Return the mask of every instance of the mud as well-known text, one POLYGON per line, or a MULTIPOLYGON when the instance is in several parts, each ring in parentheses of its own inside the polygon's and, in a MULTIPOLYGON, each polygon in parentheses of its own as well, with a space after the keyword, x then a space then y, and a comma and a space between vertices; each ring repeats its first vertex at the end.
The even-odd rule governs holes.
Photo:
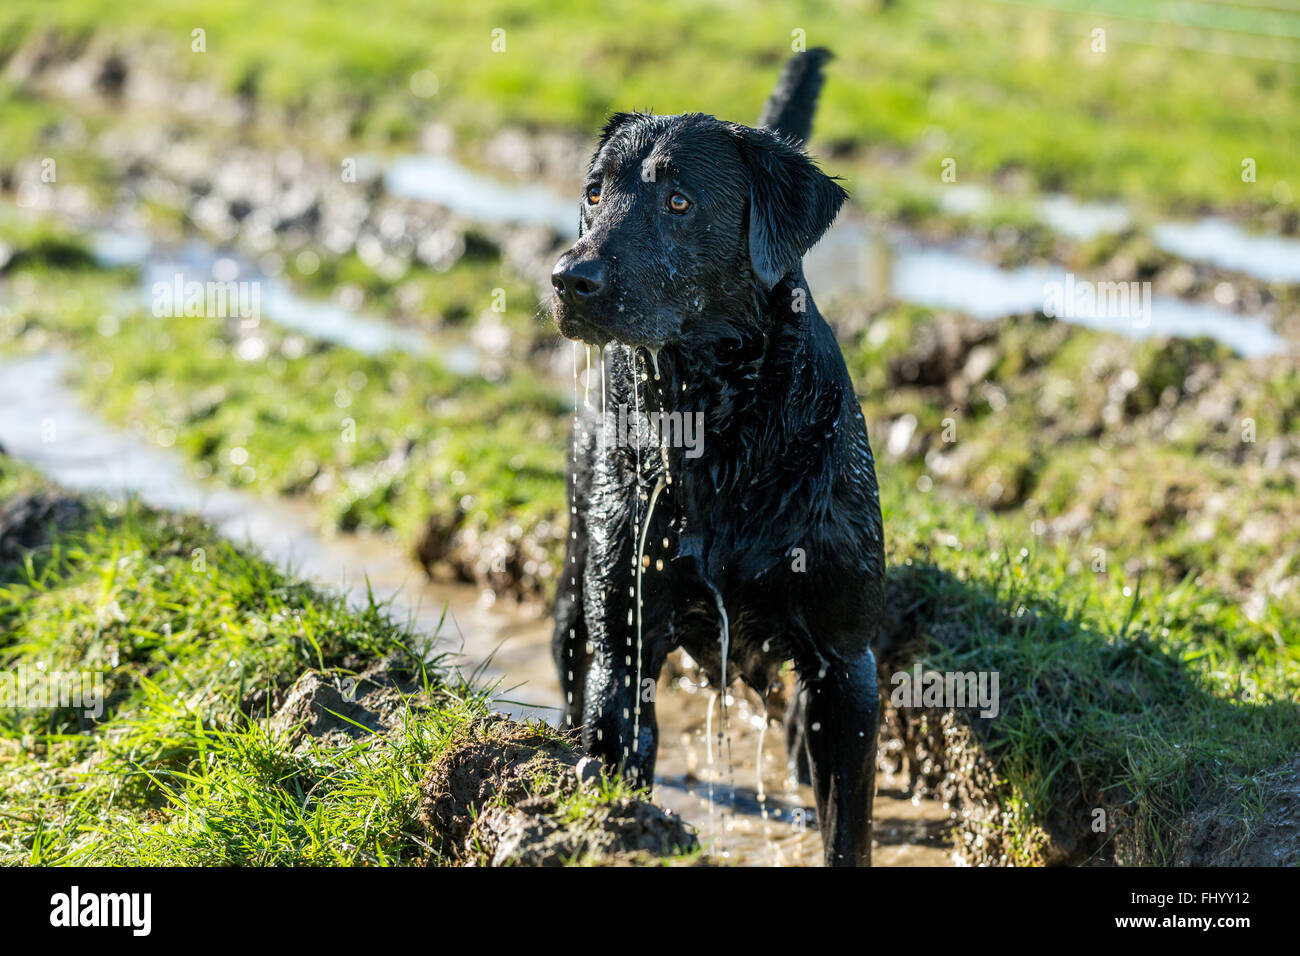
POLYGON ((1260 817, 1247 823, 1238 804, 1231 799, 1188 815, 1182 822, 1174 864, 1181 866, 1300 866, 1300 758, 1288 765, 1260 775, 1267 807, 1260 817))
MULTIPOLYGON (((488 866, 555 866, 573 862, 600 865, 648 865, 659 859, 691 853, 699 847, 694 829, 672 812, 642 801, 627 798, 592 810, 573 822, 556 818, 556 804, 543 798, 523 801, 512 807, 491 807, 476 821, 471 838, 488 866)), ((707 860, 700 856, 686 862, 703 863, 707 860)))
MULTIPOLYGON (((268 721, 268 729, 286 740, 291 748, 302 750, 314 744, 337 747, 360 741, 389 736, 400 729, 408 711, 418 712, 429 707, 424 685, 393 657, 371 663, 357 675, 308 670, 284 691, 272 691, 269 703, 275 708, 268 721)), ((244 700, 244 711, 251 713, 267 707, 267 692, 260 689, 244 700)))
POLYGON ((516 521, 500 528, 472 522, 458 509, 450 515, 431 514, 415 540, 413 555, 432 579, 471 583, 497 596, 540 606, 554 588, 553 582, 544 572, 556 567, 565 528, 557 522, 544 519, 525 527, 516 521))
POLYGON ((1256 616, 1270 603, 1292 601, 1300 583, 1289 564, 1285 533, 1297 516, 1294 497, 1277 492, 1300 481, 1300 439, 1288 425, 1296 413, 1292 361, 1285 356, 1235 362, 1209 341, 1171 340, 1158 349, 1138 349, 1111 337, 1081 340, 1069 327, 1044 320, 986 323, 943 311, 909 329, 907 346, 880 370, 865 367, 860 373, 880 383, 867 394, 865 407, 881 456, 922 465, 934 479, 995 510, 1023 509, 1047 543, 1106 548, 1121 555, 1126 573, 1153 569, 1173 583, 1195 570, 1207 584, 1238 600, 1256 616), (1207 563, 1204 543, 1214 536, 1240 544, 1207 563), (949 440, 935 422, 938 407, 957 424, 958 441, 949 440), (1062 367, 1061 354, 1076 354, 1083 374, 1062 367))
POLYGON ((576 815, 563 812, 563 799, 596 782, 592 767, 550 728, 521 724, 496 716, 462 729, 422 782, 418 817, 429 833, 430 842, 448 858, 466 865, 516 865, 551 866, 574 862, 614 865, 688 853, 699 848, 695 831, 675 814, 639 800, 624 798, 608 803, 593 801, 576 815))

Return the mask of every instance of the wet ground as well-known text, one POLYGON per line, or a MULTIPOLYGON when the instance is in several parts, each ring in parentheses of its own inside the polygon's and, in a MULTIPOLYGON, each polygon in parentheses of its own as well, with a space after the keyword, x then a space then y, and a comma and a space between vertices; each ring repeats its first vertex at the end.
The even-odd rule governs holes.
MULTIPOLYGON (((270 559, 317 583, 345 590, 353 602, 364 602, 368 585, 397 618, 411 621, 420 632, 441 634, 433 653, 453 653, 462 667, 497 685, 498 708, 513 716, 557 720, 560 693, 549 654, 550 624, 539 609, 493 600, 470 585, 431 583, 390 540, 365 533, 325 539, 316 533, 310 509, 289 499, 264 499, 195 481, 179 458, 112 427, 82 408, 62 379, 66 358, 49 353, 34 358, 0 361, 0 442, 9 454, 30 463, 69 489, 135 495, 152 506, 201 513, 231 540, 251 543, 270 559)), ((732 699, 725 729, 732 760, 709 749, 721 716, 716 695, 682 679, 676 687, 663 682, 657 707, 662 730, 656 801, 698 826, 703 843, 728 860, 741 865, 819 865, 821 853, 810 789, 788 784, 779 725, 762 732, 763 720, 743 699, 732 699)), ((943 834, 947 812, 934 801, 910 801, 893 780, 881 779, 875 806, 878 865, 951 865, 943 834)))
MULTIPOLYGON (((559 693, 549 656, 549 624, 541 611, 493 600, 472 586, 430 583, 396 543, 372 534, 323 539, 316 531, 316 516, 304 501, 263 499, 194 481, 182 459, 111 428, 81 409, 61 380, 62 356, 0 363, 0 444, 70 488, 135 494, 157 507, 200 512, 234 541, 250 541, 269 558, 316 582, 345 589, 354 600, 364 600, 368 583, 390 602, 391 612, 427 634, 441 627, 442 649, 455 649, 465 667, 498 684, 500 707, 514 716, 556 717, 559 693)), ((716 694, 681 681, 660 687, 661 751, 656 799, 700 827, 703 840, 732 861, 744 864, 816 865, 821 857, 809 789, 789 784, 780 732, 739 697, 729 704, 726 732, 730 757, 714 751, 721 710, 716 694)), ((874 301, 889 299, 958 310, 984 320, 1042 310, 1045 287, 1071 280, 1063 266, 999 267, 966 245, 929 243, 900 229, 882 230, 848 214, 808 256, 806 272, 818 297, 874 301)), ((194 239, 165 246, 141 231, 96 232, 94 248, 101 265, 137 265, 146 304, 157 281, 253 280, 261 291, 264 319, 324 341, 373 355, 393 350, 427 354, 434 341, 421 332, 324 302, 306 299, 247 256, 194 239)), ((514 186, 468 170, 446 155, 423 155, 394 159, 381 178, 389 199, 432 204, 475 223, 551 232, 550 241, 562 243, 576 225, 576 202, 541 185, 514 186)), ((1266 310, 1251 314, 1156 294, 1145 314, 1062 315, 1062 319, 1136 338, 1208 335, 1250 358, 1285 350, 1266 310)), ((1253 236, 1230 224, 1207 220, 1196 223, 1161 223, 1149 228, 1154 245, 1190 261, 1204 262, 1265 281, 1296 282, 1300 247, 1295 239, 1253 236)), ((948 812, 933 801, 911 801, 897 780, 881 779, 876 806, 877 863, 888 865, 943 865, 950 861, 944 834, 948 812)), ((1041 219, 1062 235, 1082 239, 1132 228, 1133 215, 1117 204, 1082 204, 1060 196, 1041 200, 1041 219)), ((955 212, 976 210, 986 198, 977 190, 953 188, 944 201, 955 212)), ((535 281, 553 258, 542 241, 517 268, 535 281)), ((415 219, 402 220, 395 208, 391 256, 422 229, 415 219)), ((445 359, 470 375, 480 360, 466 345, 445 359)), ((235 194, 209 197, 205 204, 258 205, 235 185, 235 194)))
MULTIPOLYGON (((1252 313, 1151 291, 1151 283, 1134 283, 1113 303, 1096 280, 1047 263, 1006 269, 987 260, 978 242, 933 242, 898 227, 880 228, 849 209, 806 257, 804 269, 819 300, 899 301, 991 319, 1053 309, 1060 320, 1132 338, 1207 336, 1250 358, 1279 353, 1287 349, 1267 307, 1252 313), (1046 300, 1052 288, 1062 300, 1055 307, 1046 300)), ((502 238, 515 231, 547 233, 550 240, 522 243, 525 252, 512 251, 512 242, 501 240, 511 266, 544 290, 554 256, 576 232, 576 202, 542 184, 513 185, 467 169, 446 155, 415 155, 392 159, 381 177, 384 217, 392 235, 390 257, 409 251, 421 231, 425 204, 465 222, 498 229, 502 238)), ((280 278, 264 273, 250 257, 191 238, 179 245, 161 245, 140 229, 95 231, 93 247, 100 264, 139 266, 143 294, 148 303, 156 283, 183 280, 255 281, 260 288, 262 313, 275 323, 322 340, 374 355, 392 349, 423 355, 434 347, 428 335, 326 302, 301 298, 280 278)), ((1153 245, 1184 260, 1235 271, 1259 282, 1300 282, 1300 239, 1247 233, 1233 223, 1209 218, 1192 222, 1158 222, 1148 228, 1153 245)), ((1042 220, 1062 235, 1085 238, 1133 228, 1132 216, 1117 204, 1080 203, 1061 195, 1040 200, 1042 220)), ((941 206, 957 211, 982 205, 984 193, 976 187, 960 186, 943 195, 941 206)), ((476 357, 457 353, 452 361, 473 368, 476 357)), ((256 202, 241 193, 229 200, 232 208, 256 202)), ((83 214, 74 225, 92 227, 83 214)), ((322 191, 321 209, 332 208, 322 191)), ((53 193, 44 202, 57 207, 53 193)))

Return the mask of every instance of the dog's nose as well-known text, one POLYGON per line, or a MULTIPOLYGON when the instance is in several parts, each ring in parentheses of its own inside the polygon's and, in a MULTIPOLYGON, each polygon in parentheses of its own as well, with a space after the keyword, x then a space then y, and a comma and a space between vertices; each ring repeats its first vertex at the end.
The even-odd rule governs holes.
POLYGON ((600 292, 604 285, 605 266, 600 260, 592 259, 574 261, 562 258, 557 264, 551 278, 552 284, 557 293, 573 301, 577 301, 590 298, 600 292))

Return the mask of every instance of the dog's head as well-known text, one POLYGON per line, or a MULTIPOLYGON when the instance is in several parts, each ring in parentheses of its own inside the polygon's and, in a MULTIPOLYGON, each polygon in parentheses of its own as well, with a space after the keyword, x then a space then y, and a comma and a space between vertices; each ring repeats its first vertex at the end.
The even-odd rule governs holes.
POLYGON ((792 270, 833 221, 846 195, 837 183, 818 169, 798 146, 768 130, 724 122, 707 115, 660 116, 621 112, 609 120, 588 170, 580 212, 578 241, 559 258, 552 275, 554 315, 562 335, 601 346, 612 339, 629 345, 657 347, 696 332, 708 337, 710 321, 748 306, 757 290, 767 291, 792 270))

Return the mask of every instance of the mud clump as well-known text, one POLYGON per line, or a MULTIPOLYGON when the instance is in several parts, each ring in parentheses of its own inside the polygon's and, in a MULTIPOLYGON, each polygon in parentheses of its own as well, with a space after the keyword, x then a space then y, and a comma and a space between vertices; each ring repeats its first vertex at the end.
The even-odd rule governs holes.
POLYGON ((919 340, 906 353, 891 360, 888 369, 890 387, 939 388, 945 391, 948 398, 964 400, 972 384, 982 381, 1000 356, 989 344, 995 341, 996 331, 988 325, 956 314, 943 312, 937 314, 933 323, 919 329, 919 340))
POLYGON ((436 848, 449 860, 466 865, 557 866, 572 862, 606 865, 643 863, 694 851, 699 845, 694 829, 672 813, 633 797, 583 799, 580 792, 591 777, 588 764, 549 728, 515 723, 498 715, 463 729, 444 754, 434 763, 421 785, 421 799, 418 814, 436 848))
MULTIPOLYGON (((286 738, 290 747, 301 750, 315 743, 326 746, 344 746, 362 739, 389 736, 400 728, 408 709, 419 709, 426 705, 423 685, 392 657, 375 662, 355 676, 338 676, 314 670, 306 671, 286 690, 272 692, 270 704, 277 707, 267 721, 270 731, 286 738)), ((251 710, 267 704, 261 691, 246 699, 246 708, 251 710)))
POLYGON ((1267 807, 1258 819, 1247 822, 1232 800, 1185 816, 1174 860, 1176 866, 1300 866, 1300 758, 1290 764, 1262 776, 1261 783, 1267 807))
MULTIPOLYGON (((539 781, 550 779, 561 793, 572 792, 566 773, 577 765, 578 757, 545 731, 496 719, 465 732, 432 767, 421 785, 420 819, 431 832, 441 838, 443 851, 455 856, 465 850, 464 844, 473 826, 475 811, 493 801, 519 802, 528 798, 539 781)), ((577 784, 576 774, 571 781, 574 788, 577 784)))
POLYGON ((492 807, 478 819, 472 834, 490 866, 559 866, 573 861, 603 865, 642 865, 667 857, 696 850, 698 842, 693 829, 671 812, 642 801, 626 798, 593 808, 577 820, 565 823, 554 815, 559 808, 553 800, 529 800, 510 808, 492 807))

